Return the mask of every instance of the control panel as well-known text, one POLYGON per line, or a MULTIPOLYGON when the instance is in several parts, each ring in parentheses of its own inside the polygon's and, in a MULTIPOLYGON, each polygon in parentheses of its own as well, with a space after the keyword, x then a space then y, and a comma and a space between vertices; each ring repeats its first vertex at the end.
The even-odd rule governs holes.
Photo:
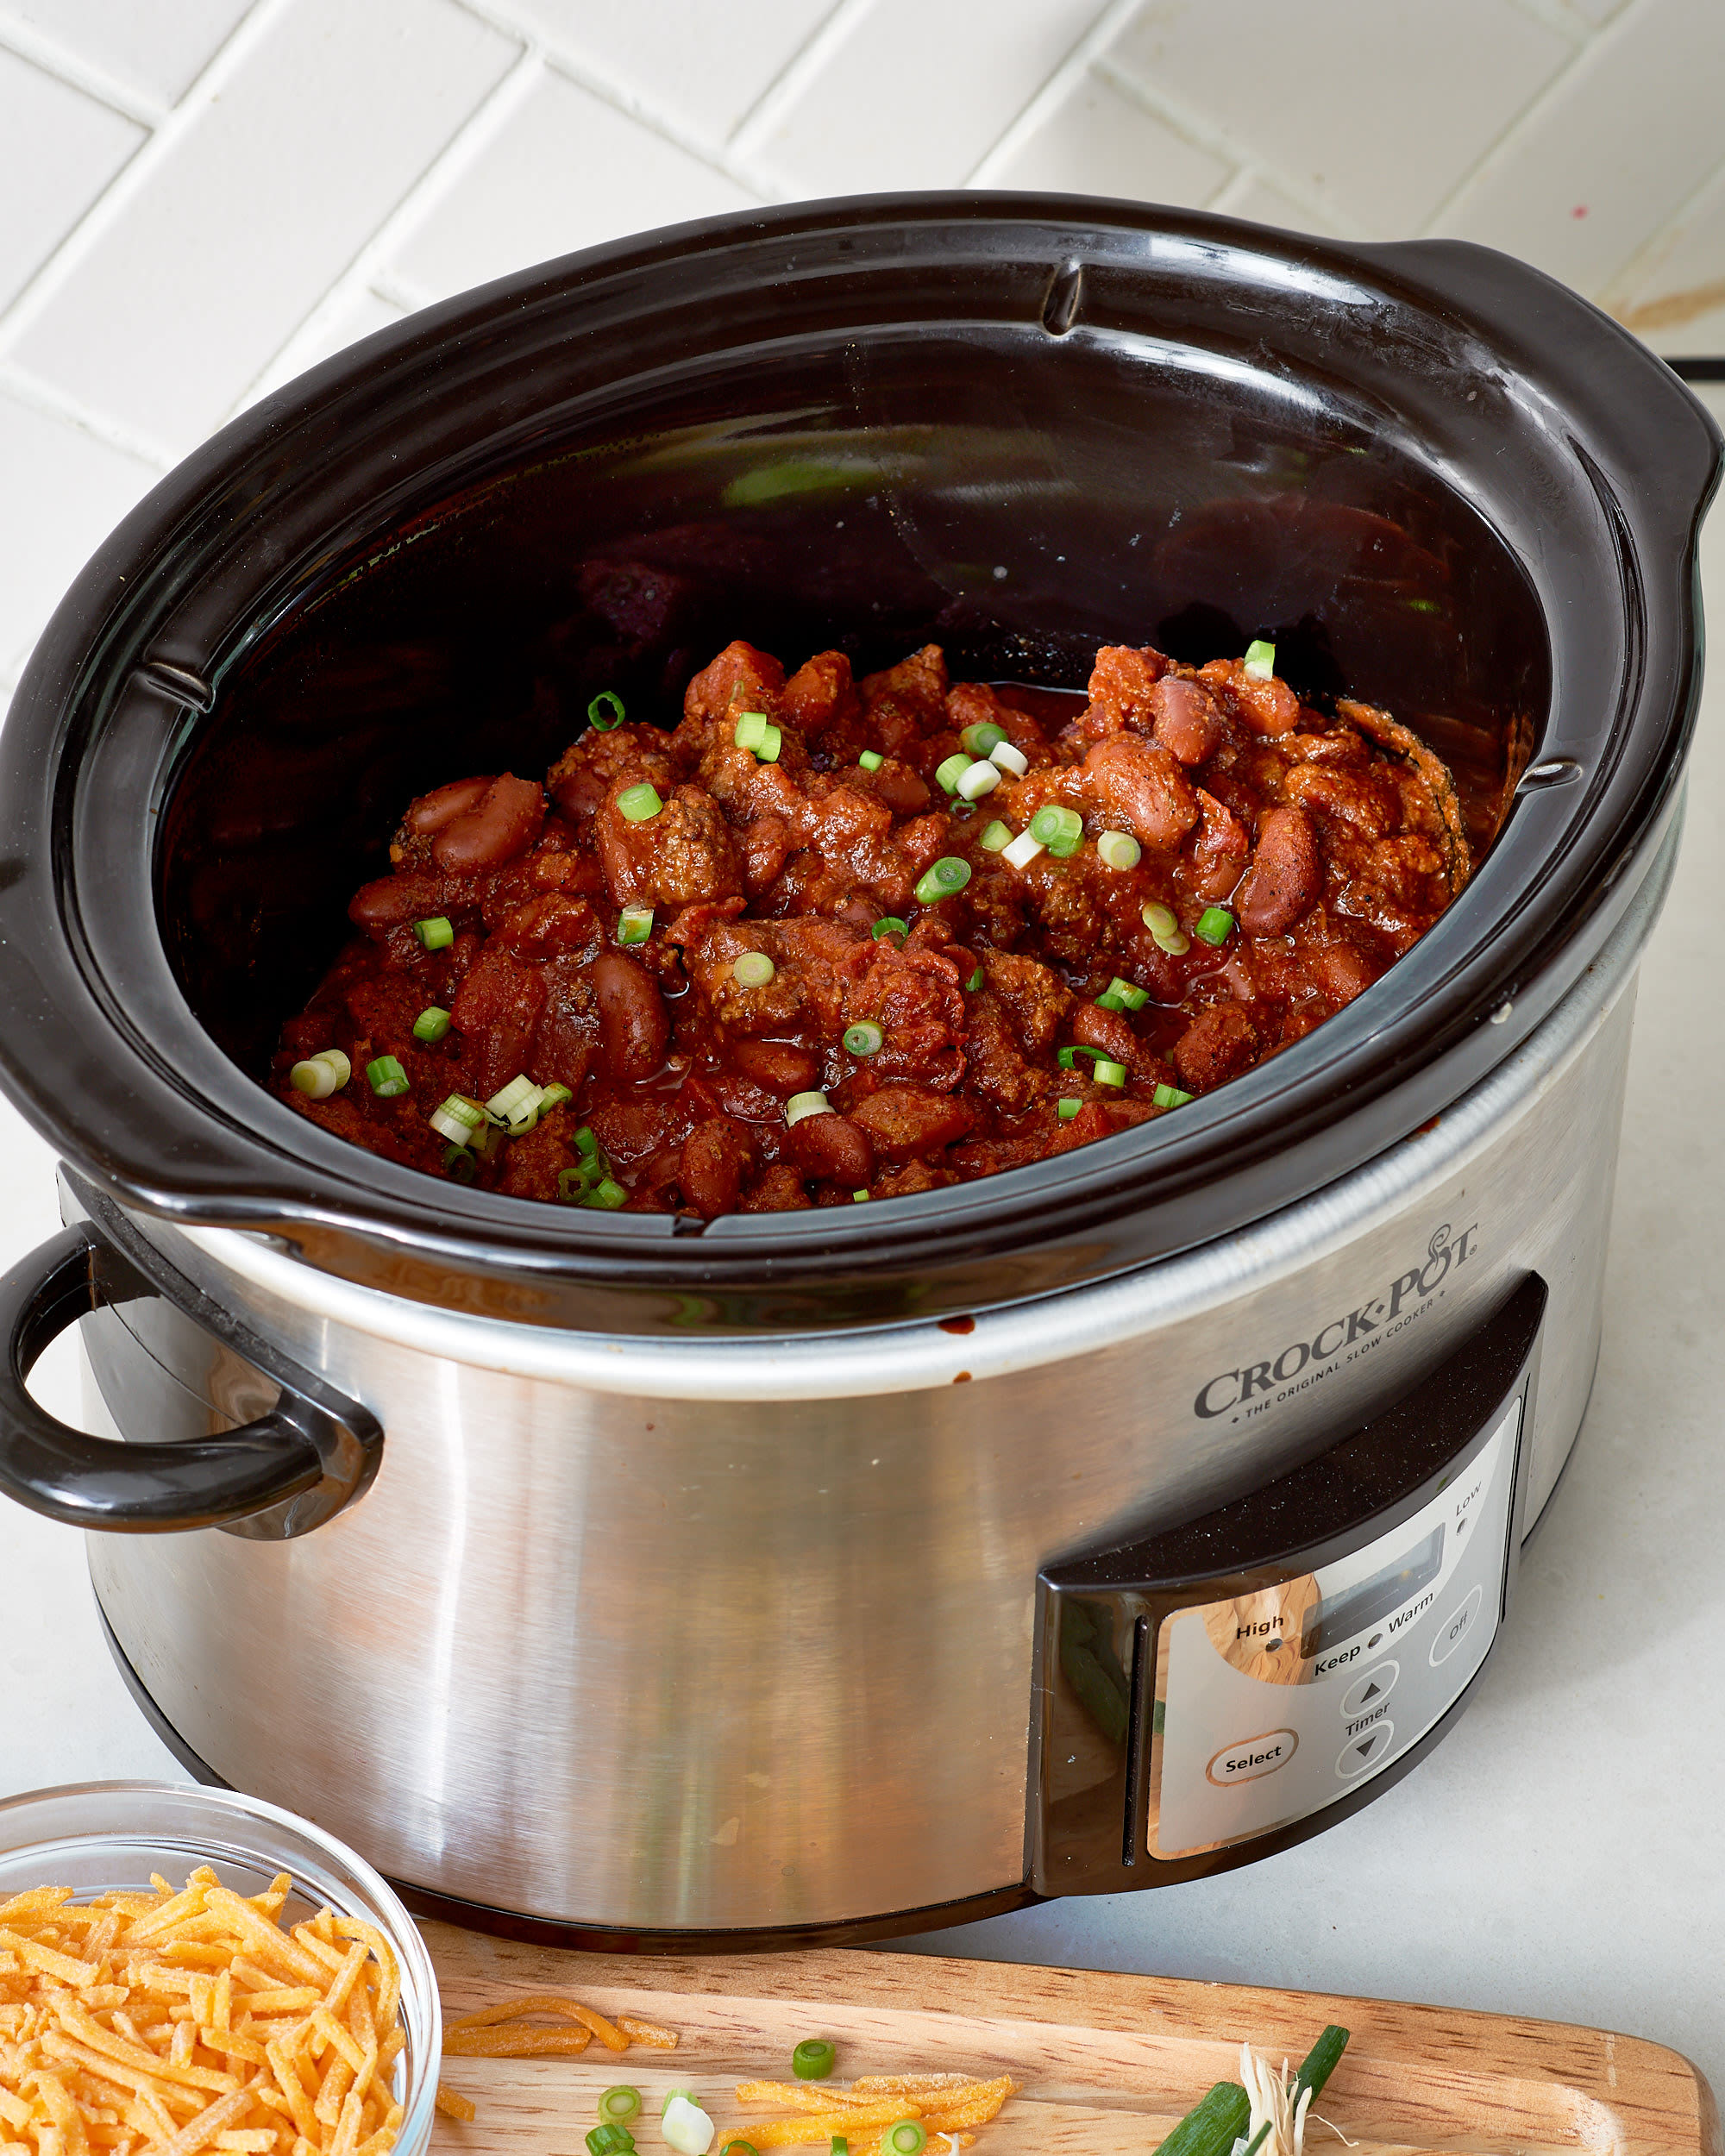
POLYGON ((1459 1351, 1388 1411, 1272 1484, 1173 1531, 1046 1569, 1039 1580, 1032 1883, 1040 1892, 1120 1891, 1245 1862, 1319 1830, 1400 1776, 1440 1734, 1487 1658, 1505 1611, 1521 1537, 1520 1465, 1533 1412, 1545 1284, 1530 1275, 1459 1351))

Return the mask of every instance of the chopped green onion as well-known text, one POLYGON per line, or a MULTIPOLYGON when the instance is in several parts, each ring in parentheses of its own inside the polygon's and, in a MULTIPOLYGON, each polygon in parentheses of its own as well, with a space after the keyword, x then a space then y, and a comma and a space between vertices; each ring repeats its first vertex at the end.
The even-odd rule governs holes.
POLYGON ((1297 2104, 1301 2090, 1309 2088, 1314 2099, 1321 2092, 1347 2045, 1350 2031, 1338 2025, 1329 2025, 1321 2032, 1296 2074, 1289 2095, 1291 2102, 1297 2104))
POLYGON ((1194 932, 1207 943, 1218 947, 1226 942, 1235 925, 1234 918, 1227 909, 1220 906, 1209 906, 1202 912, 1195 925, 1194 932))
POLYGON ((649 782, 643 782, 624 790, 617 799, 617 806, 626 819, 633 823, 642 823, 657 817, 662 811, 664 805, 654 787, 649 782))
POLYGON ((1070 857, 1082 843, 1082 818, 1076 811, 1061 805, 1048 804, 1037 811, 1029 825, 1030 834, 1057 857, 1070 857))
POLYGON ((937 768, 934 775, 938 782, 945 793, 951 795, 957 792, 959 780, 970 767, 971 759, 961 753, 944 759, 937 768))
POLYGON ((759 987, 767 986, 775 979, 776 969, 774 961, 765 952, 749 950, 738 956, 731 968, 732 976, 741 987, 759 987))
POLYGON ((605 2122, 586 2133, 585 2140, 591 2156, 624 2156, 634 2148, 633 2137, 622 2126, 611 2122, 605 2122))
POLYGON ((742 713, 736 724, 733 736, 735 745, 753 752, 758 750, 764 738, 768 723, 766 714, 757 711, 742 713))
POLYGON ((1215 2084, 1202 2100, 1177 2123, 1156 2152, 1156 2156, 1227 2156, 1245 2133, 1250 2120, 1251 2103, 1243 2087, 1233 2082, 1215 2084))
POLYGON ((890 935, 908 935, 908 924, 900 917, 887 916, 878 920, 873 924, 872 934, 875 941, 890 935))
POLYGON ((995 745, 990 754, 990 760, 1003 771, 1015 776, 1024 776, 1029 768, 1028 758, 1010 741, 1004 740, 995 745))
POLYGON ((962 729, 959 736, 962 744, 975 757, 988 758, 997 745, 1007 738, 1004 730, 996 724, 991 721, 969 724, 962 729))
POLYGON ((570 1102, 574 1097, 572 1091, 565 1086, 555 1082, 541 1089, 541 1113, 548 1112, 553 1108, 570 1102))
POLYGON ((1262 640, 1255 640, 1248 645, 1244 659, 1244 672, 1254 680, 1268 680, 1273 677, 1276 646, 1273 642, 1262 640))
POLYGON ((721 2156, 760 2156, 754 2144, 740 2138, 733 2138, 724 2142, 721 2156))
POLYGON ((383 1099, 397 1097, 410 1091, 409 1081, 403 1066, 396 1057, 387 1055, 373 1060, 367 1065, 367 1076, 373 1093, 383 1099))
POLYGON ((347 1085, 353 1073, 351 1062, 346 1053, 338 1049, 332 1048, 319 1052, 311 1059, 325 1065, 334 1074, 337 1090, 347 1085))
POLYGON ((881 2147, 886 2156, 920 2156, 926 2145, 927 2136, 925 2130, 918 2120, 904 2119, 888 2128, 881 2138, 881 2147))
POLYGON ((800 1121, 812 1116, 833 1112, 824 1092, 816 1090, 800 1093, 790 1097, 786 1105, 786 1119, 787 1126, 794 1127, 800 1121))
POLYGON ((853 1202, 864 1202, 869 1200, 870 1193, 865 1188, 853 1191, 852 1195, 853 1202))
POLYGON ((1070 1120, 1077 1115, 1082 1105, 1082 1100, 1075 1098, 1063 1098, 1057 1101, 1057 1112, 1060 1121, 1070 1120))
POLYGON ((587 711, 589 725, 595 730, 607 731, 622 723, 624 718, 624 706, 619 697, 613 692, 607 690, 600 693, 591 700, 587 711))
POLYGON ((574 1133, 574 1143, 578 1150, 586 1157, 596 1159, 600 1157, 600 1149, 596 1136, 589 1125, 580 1125, 574 1133))
POLYGON ((540 1087, 523 1073, 518 1075, 486 1102, 486 1110, 493 1117, 499 1119, 518 1134, 522 1134, 536 1122, 541 1100, 540 1087))
POLYGON ((976 993, 984 987, 986 977, 984 968, 979 963, 965 983, 966 993, 976 993))
POLYGON ((881 753, 866 749, 858 756, 858 763, 861 768, 872 772, 881 768, 884 761, 884 757, 881 753))
POLYGON ((957 790, 959 798, 974 802, 995 788, 1000 782, 1000 773, 997 766, 987 760, 969 764, 958 780, 957 790))
POLYGON ((929 905, 961 890, 969 882, 972 872, 968 862, 959 856, 943 856, 933 863, 918 881, 914 894, 919 902, 929 905))
POLYGON ((447 917, 432 917, 414 921, 412 924, 413 933, 424 949, 432 951, 446 948, 454 942, 454 930, 447 917))
POLYGON ((884 1042, 884 1035, 881 1027, 874 1023, 864 1021, 854 1025, 846 1029, 843 1036, 843 1044, 850 1054, 859 1057, 870 1057, 879 1051, 884 1042))
POLYGON ((1095 999, 1095 1007, 1116 1012, 1124 1012, 1126 1008, 1126 1002, 1111 988, 1095 999))
POLYGON ((694 2091, 687 2088, 676 2088, 667 2091, 662 2102, 662 2121, 674 2101, 681 2098, 693 2105, 695 2102, 694 2091))
POLYGON ((628 2084, 620 2084, 606 2089, 598 2099, 597 2109, 600 2120, 605 2122, 621 2124, 636 2115, 641 2109, 642 2099, 638 2090, 628 2084))
POLYGON ((766 726, 760 743, 756 751, 757 761, 762 763, 775 763, 779 759, 782 744, 782 730, 775 724, 769 723, 766 726))
POLYGON ((452 1143, 464 1147, 469 1145, 485 1120, 484 1112, 477 1104, 459 1094, 452 1094, 430 1113, 428 1120, 436 1132, 452 1143))
POLYGON ((346 1056, 339 1050, 327 1050, 294 1064, 288 1074, 291 1087, 314 1100, 326 1099, 342 1087, 351 1075, 351 1065, 346 1056))
POLYGON ((1169 1109, 1189 1104, 1195 1096, 1171 1085, 1158 1083, 1154 1088, 1152 1095, 1153 1105, 1159 1108, 1169 1109))
POLYGON ((624 1188, 607 1175, 580 1200, 586 1206, 612 1211, 627 1204, 628 1192, 624 1188))
POLYGON ((443 1164, 446 1172, 454 1181, 469 1185, 475 1178, 476 1168, 472 1154, 463 1146, 450 1144, 446 1149, 443 1164))
POLYGON ((452 1020, 448 1011, 434 1006, 423 1010, 415 1021, 411 1030, 414 1038, 424 1044, 431 1044, 442 1041, 450 1031, 452 1020))
POLYGON ((687 2095, 679 2095, 668 2103, 662 2116, 662 2129, 668 2144, 681 2156, 706 2156, 712 2145, 715 2131, 713 2122, 702 2108, 687 2095))
POLYGON ((1010 827, 1000 819, 994 819, 988 824, 981 834, 977 843, 982 849, 992 852, 998 852, 1007 847, 1013 837, 1010 827))
POLYGON ((836 2063, 835 2047, 830 2040, 823 2039, 808 2039, 800 2041, 794 2047, 792 2055, 793 2073, 797 2078, 806 2080, 825 2079, 831 2075, 836 2063))
POLYGON ((1024 869, 1045 849, 1043 842, 1035 837, 1032 830, 1027 829, 1002 849, 1002 859, 1015 868, 1024 869))
POLYGON ((1123 1088, 1127 1083, 1128 1073, 1126 1066, 1117 1061, 1100 1060, 1096 1062, 1092 1075, 1096 1083, 1123 1088))
POLYGON ((1084 1044, 1075 1044, 1063 1047, 1057 1051, 1057 1061, 1061 1068, 1070 1071, 1076 1068, 1076 1057, 1082 1055, 1091 1058, 1099 1066, 1107 1061, 1106 1050, 1084 1044))
POLYGON ((1101 834, 1096 842, 1098 856, 1107 866, 1120 870, 1127 870, 1137 865, 1140 859, 1142 849, 1138 840, 1127 832, 1111 830, 1101 834))
POLYGON ((1118 997, 1127 1009, 1135 1011, 1143 1008, 1149 1001, 1149 991, 1117 975, 1109 981, 1108 993, 1118 997))
POLYGON ((1145 926, 1156 937, 1175 934, 1178 929, 1177 917, 1169 906, 1151 901, 1141 907, 1141 918, 1145 926))
POLYGON ((620 945, 630 946, 643 944, 649 939, 654 924, 654 909, 649 906, 631 906, 622 909, 619 914, 617 931, 617 941, 620 945))
POLYGON ((601 1177, 600 1163, 594 1162, 560 1170, 558 1177, 558 1194, 560 1200, 567 1203, 580 1202, 601 1177))
POLYGON ((835 2135, 831 2138, 829 2156, 850 2156, 850 2147, 848 2137, 835 2135))
POLYGON ((1190 950, 1190 938, 1182 931, 1176 931, 1172 936, 1154 937, 1160 950, 1169 956, 1183 956, 1190 950))

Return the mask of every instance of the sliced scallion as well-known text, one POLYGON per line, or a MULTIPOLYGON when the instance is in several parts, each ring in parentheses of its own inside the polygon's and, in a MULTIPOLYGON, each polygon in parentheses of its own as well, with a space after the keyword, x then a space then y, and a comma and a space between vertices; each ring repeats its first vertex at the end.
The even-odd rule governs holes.
POLYGON ((959 737, 963 745, 975 758, 988 758, 998 744, 1007 739, 1005 730, 995 723, 990 721, 969 724, 961 730, 959 737))
POLYGON ((574 1133, 574 1143, 577 1149, 584 1156, 590 1158, 599 1158, 600 1150, 597 1138, 589 1125, 580 1125, 574 1133))
POLYGON ((855 1190, 852 1194, 853 1202, 865 1202, 869 1200, 870 1194, 867 1188, 855 1190))
POLYGON ((799 2080, 824 2080, 831 2075, 836 2063, 836 2049, 829 2040, 811 2038, 800 2040, 794 2047, 792 2055, 793 2073, 799 2080))
POLYGON ((739 955, 731 968, 732 976, 740 986, 750 988, 766 987, 775 979, 776 970, 775 962, 764 951, 750 950, 739 955))
POLYGON ((1109 981, 1108 993, 1118 997, 1126 1009, 1134 1011, 1143 1008, 1149 1001, 1149 991, 1117 975, 1109 981))
POLYGON ((413 933, 424 949, 432 951, 446 948, 454 942, 453 926, 447 917, 431 917, 412 922, 413 933))
POLYGON ((1148 902, 1141 909, 1141 918, 1145 926, 1156 937, 1174 934, 1178 929, 1177 918, 1170 907, 1157 902, 1148 902))
POLYGON ((519 1134, 520 1126, 530 1125, 536 1118, 541 1100, 541 1093, 537 1084, 524 1074, 519 1074, 486 1103, 487 1112, 519 1134))
POLYGON ((1009 825, 997 818, 991 821, 982 832, 977 841, 980 849, 992 852, 1000 852, 1010 844, 1013 836, 1009 825))
POLYGON ((1107 1060, 1106 1050, 1085 1044, 1073 1044, 1059 1049, 1056 1059, 1061 1068, 1070 1070, 1076 1069, 1076 1058, 1080 1056, 1088 1056, 1099 1064, 1107 1060))
POLYGON ((1095 1007, 1116 1012, 1124 1012, 1127 1007, 1122 999, 1111 988, 1095 999, 1095 1007))
POLYGON ((1077 1115, 1082 1105, 1082 1100, 1075 1098, 1063 1098, 1057 1101, 1057 1112, 1060 1121, 1070 1120, 1077 1115))
POLYGON ((1092 1075, 1095 1082, 1122 1089, 1127 1084, 1128 1072, 1125 1065, 1114 1060, 1099 1059, 1095 1063, 1092 1075))
POLYGON ((602 1177, 599 1163, 593 1162, 560 1170, 558 1177, 558 1195, 562 1201, 571 1203, 581 1201, 602 1177))
POLYGON ((600 2120, 605 2122, 621 2124, 636 2115, 643 2107, 639 2090, 628 2084, 620 2084, 606 2089, 598 2099, 597 2109, 600 2120))
POLYGON ((540 1107, 542 1113, 549 1112, 551 1109, 569 1103, 574 1098, 572 1091, 561 1083, 555 1083, 542 1088, 540 1107))
POLYGON ((1194 1094, 1166 1083, 1157 1083, 1151 1094, 1153 1105, 1159 1108, 1168 1109, 1188 1104, 1195 1098, 1194 1094))
POLYGON ((662 2129, 668 2144, 681 2156, 705 2156, 711 2147, 715 2132, 714 2123, 707 2113, 692 2098, 682 2095, 671 2100, 662 2115, 662 2129))
POLYGON ((434 1044, 446 1037, 451 1028, 451 1016, 448 1011, 434 1006, 423 1010, 415 1021, 411 1030, 414 1037, 423 1044, 434 1044))
POLYGON ((884 1043, 884 1035, 881 1027, 872 1022, 862 1021, 847 1027, 843 1035, 843 1044, 848 1052, 856 1057, 868 1058, 879 1052, 884 1043))
POLYGON ((628 1190, 607 1175, 580 1200, 582 1204, 591 1208, 608 1210, 619 1209, 627 1203, 628 1190))
POLYGON ((620 945, 633 946, 646 943, 651 937, 655 916, 654 910, 651 906, 630 906, 622 909, 619 914, 617 931, 617 941, 620 945))
POLYGON ((961 753, 945 758, 938 767, 934 774, 937 781, 945 793, 951 795, 957 791, 959 780, 970 767, 971 758, 961 753))
POLYGON ((758 750, 764 737, 768 722, 766 714, 757 711, 749 711, 739 715, 734 729, 733 740, 736 746, 753 752, 758 750))
POLYGON ((1218 947, 1226 943, 1235 924, 1234 917, 1226 908, 1213 906, 1205 909, 1195 924, 1194 932, 1208 943, 1218 947))
POLYGON ((1029 768, 1028 758, 1010 741, 1001 740, 989 753, 991 761, 1004 772, 1020 777, 1026 774, 1029 768))
POLYGON ((1044 843, 1030 829, 1026 829, 1001 849, 1001 858, 1015 868, 1022 870, 1045 850, 1044 843))
POLYGON ((957 793, 963 799, 975 801, 993 790, 1000 784, 1001 774, 997 766, 990 761, 971 762, 957 781, 957 793))
POLYGON ((476 1176, 476 1165, 472 1155, 465 1147, 450 1144, 446 1149, 443 1164, 445 1172, 458 1183, 471 1184, 476 1176))
POLYGON ((1077 850, 1082 841, 1082 818, 1076 812, 1063 805, 1047 804, 1037 811, 1029 827, 1031 834, 1057 857, 1069 857, 1077 850))
POLYGON ((881 753, 869 749, 860 752, 857 761, 860 768, 872 772, 881 768, 885 760, 881 753))
POLYGON ((915 887, 915 896, 921 904, 931 904, 962 890, 970 880, 972 872, 969 863, 961 857, 950 856, 939 858, 925 871, 915 887))
POLYGON ((876 941, 893 935, 904 936, 908 934, 908 924, 900 917, 887 916, 878 920, 872 925, 872 935, 876 941))
POLYGON ((612 2122, 605 2122, 587 2132, 585 2140, 590 2156, 630 2156, 635 2147, 632 2135, 624 2125, 612 2122))
POLYGON ((884 2156, 920 2156, 927 2142, 926 2131, 918 2120, 904 2118, 888 2128, 881 2136, 881 2147, 884 2156))
POLYGON ((1138 840, 1129 833, 1111 830, 1101 834, 1095 843, 1098 856, 1107 866, 1120 870, 1127 870, 1137 865, 1141 857, 1142 849, 1138 840))
POLYGON ((967 981, 965 986, 967 993, 976 993, 983 987, 986 978, 984 967, 978 963, 967 981))
POLYGON ((600 693, 591 700, 587 711, 589 725, 595 730, 603 731, 610 730, 624 721, 624 707, 621 699, 614 692, 607 690, 600 693))
POLYGON ((1244 672, 1253 680, 1267 680, 1273 678, 1276 647, 1273 642, 1259 639, 1249 643, 1243 663, 1244 672))
POLYGON ((800 1093, 790 1097, 786 1105, 786 1119, 787 1126, 794 1127, 801 1121, 813 1116, 834 1112, 824 1092, 816 1090, 800 1093))
POLYGON ((430 1112, 428 1119, 432 1129, 453 1144, 465 1147, 472 1144, 475 1134, 485 1123, 485 1112, 476 1103, 460 1094, 452 1094, 430 1112))
POLYGON ((662 2120, 668 2110, 671 2103, 680 2098, 693 2105, 696 2100, 693 2090, 687 2088, 675 2088, 667 2091, 662 2102, 662 2120))
POLYGON ((782 743, 782 730, 775 724, 768 723, 765 728, 760 743, 755 752, 758 761, 769 764, 777 762, 780 757, 782 743))
POLYGON ((1161 2144, 1155 2156, 1226 2156, 1245 2135, 1250 2121, 1251 2103, 1244 2088, 1235 2082, 1215 2084, 1200 2103, 1182 2118, 1161 2144))
POLYGON ((617 806, 624 818, 632 823, 642 823, 656 818, 662 811, 664 804, 651 782, 642 782, 626 789, 617 797, 617 806))
POLYGON ((385 1099, 398 1097, 409 1092, 409 1081, 403 1066, 392 1055, 373 1058, 367 1066, 367 1078, 374 1094, 385 1099))
POLYGON ((351 1064, 344 1054, 337 1050, 327 1050, 294 1064, 289 1073, 290 1084, 296 1090, 314 1100, 326 1099, 340 1089, 351 1075, 351 1064))

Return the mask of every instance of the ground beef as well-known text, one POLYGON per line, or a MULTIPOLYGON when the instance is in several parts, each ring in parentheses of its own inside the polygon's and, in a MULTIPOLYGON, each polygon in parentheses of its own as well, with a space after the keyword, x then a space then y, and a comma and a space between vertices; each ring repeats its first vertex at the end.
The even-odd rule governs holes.
POLYGON ((950 680, 934 645, 857 683, 843 654, 819 653, 787 678, 779 660, 738 642, 691 681, 675 730, 599 716, 545 776, 475 774, 410 803, 391 849, 392 873, 360 890, 348 910, 357 934, 283 1033, 273 1082, 304 1115, 386 1157, 521 1198, 703 1216, 905 1196, 1026 1164, 1181 1107, 1273 1055, 1370 987, 1457 895, 1471 865, 1453 782, 1433 754, 1381 711, 1345 702, 1326 717, 1260 664, 1221 659, 1194 670, 1146 648, 1101 650, 1084 699, 950 680), (431 1127, 433 1112, 497 1103, 518 1077, 529 1082, 458 1144, 431 1127), (1042 812, 1056 843, 1015 863, 1004 851, 1042 812), (972 803, 953 789, 964 767, 988 761, 999 778, 972 803))

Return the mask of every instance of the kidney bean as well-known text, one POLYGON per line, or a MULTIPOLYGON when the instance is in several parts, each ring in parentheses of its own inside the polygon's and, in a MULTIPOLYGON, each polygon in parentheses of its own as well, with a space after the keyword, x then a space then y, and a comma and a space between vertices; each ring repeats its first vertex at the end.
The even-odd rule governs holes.
POLYGON ((754 1166, 754 1148, 749 1134, 742 1125, 722 1115, 697 1125, 681 1146, 678 1178, 686 1203, 706 1219, 737 1209, 743 1180, 754 1166))
POLYGON ((499 866, 524 852, 538 836, 546 812, 545 796, 538 784, 505 774, 492 780, 480 800, 444 823, 433 841, 433 857, 438 868, 450 874, 471 874, 499 866))
POLYGON ((1167 676, 1157 681, 1150 691, 1145 703, 1153 716, 1153 737, 1186 766, 1198 765, 1212 754, 1220 736, 1221 718, 1214 700, 1198 683, 1180 676, 1167 676))
POLYGON ((604 1055, 612 1076, 621 1082, 632 1082, 650 1076, 664 1061, 671 1024, 660 990, 652 975, 635 960, 618 951, 604 951, 593 962, 589 975, 597 999, 604 1055))
POLYGON ((729 1050, 729 1061, 737 1071, 768 1092, 782 1099, 801 1091, 813 1090, 819 1085, 821 1060, 814 1051, 791 1043, 768 1040, 749 1040, 737 1042, 729 1050))
POLYGON ((1200 818, 1195 794, 1182 769, 1166 748, 1133 734, 1125 733, 1105 737, 1089 749, 1081 770, 1085 799, 1096 811, 1124 824, 1147 846, 1171 850, 1200 818))
POLYGON ((494 783, 492 776, 477 776, 451 782, 420 798, 411 805, 405 818, 406 828, 416 834, 429 834, 442 829, 455 818, 477 805, 494 783))
POLYGON ((403 872, 363 885, 348 904, 348 918, 361 931, 374 933, 444 912, 445 887, 438 878, 425 872, 403 872))
POLYGON ((806 1117, 788 1132, 788 1149, 801 1173, 812 1179, 837 1182, 853 1190, 869 1185, 875 1173, 875 1147, 868 1131, 850 1117, 833 1113, 806 1117))
POLYGON ((1307 912, 1322 893, 1323 880, 1316 839, 1310 820, 1299 807, 1283 806, 1270 809, 1261 819, 1252 862, 1233 897, 1233 908, 1241 926, 1253 935, 1282 934, 1307 912))

